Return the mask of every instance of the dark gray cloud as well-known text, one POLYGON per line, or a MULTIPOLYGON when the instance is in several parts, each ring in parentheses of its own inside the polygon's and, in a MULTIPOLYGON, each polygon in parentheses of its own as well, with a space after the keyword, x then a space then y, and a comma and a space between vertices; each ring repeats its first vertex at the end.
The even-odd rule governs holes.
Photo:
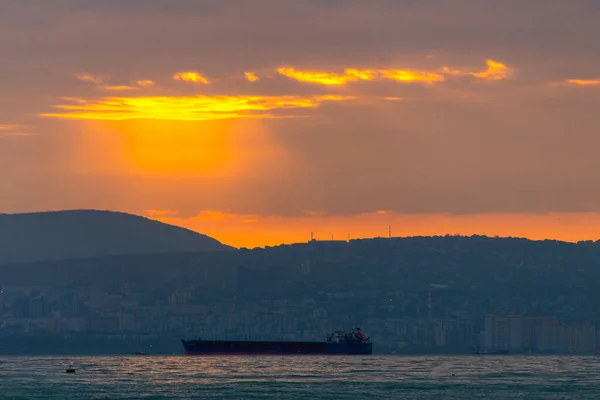
POLYGON ((95 11, 106 12, 112 14, 164 13, 162 12, 194 13, 207 14, 227 8, 230 4, 235 5, 236 0, 225 2, 217 0, 103 0, 99 1, 89 0, 55 0, 51 2, 40 0, 30 0, 26 2, 19 0, 4 0, 0 5, 0 10, 6 15, 7 13, 23 11, 32 12, 38 11, 49 12, 62 12, 77 13, 95 11))

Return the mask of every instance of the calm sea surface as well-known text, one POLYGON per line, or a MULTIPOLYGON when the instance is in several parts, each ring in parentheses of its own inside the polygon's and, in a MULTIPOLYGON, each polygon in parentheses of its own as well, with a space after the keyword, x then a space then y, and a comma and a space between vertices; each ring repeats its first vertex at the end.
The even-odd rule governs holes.
POLYGON ((0 399, 311 399, 510 399, 600 399, 600 358, 594 357, 505 356, 419 357, 387 356, 352 357, 187 357, 133 356, 126 357, 0 357, 0 399), (66 374, 65 369, 71 362, 77 370, 76 374, 66 374))

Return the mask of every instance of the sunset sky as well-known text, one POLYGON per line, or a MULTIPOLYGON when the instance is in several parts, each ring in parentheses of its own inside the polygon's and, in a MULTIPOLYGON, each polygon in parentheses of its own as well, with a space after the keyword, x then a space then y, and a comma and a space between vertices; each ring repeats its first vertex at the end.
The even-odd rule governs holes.
POLYGON ((389 224, 393 235, 478 234, 573 240, 600 239, 600 0, 31 0, 1 0, 0 5, 0 213, 92 208, 135 213, 205 233, 230 245, 252 247, 309 240, 311 231, 320 239, 387 236, 389 224))

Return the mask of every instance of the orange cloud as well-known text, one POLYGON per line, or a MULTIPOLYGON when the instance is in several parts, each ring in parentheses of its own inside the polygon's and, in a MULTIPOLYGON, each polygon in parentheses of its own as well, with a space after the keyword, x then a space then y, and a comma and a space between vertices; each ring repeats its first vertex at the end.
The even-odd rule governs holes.
POLYGON ((477 73, 470 74, 478 78, 489 80, 500 80, 505 79, 509 77, 513 74, 513 69, 509 68, 504 64, 490 59, 486 60, 488 68, 484 71, 477 73))
POLYGON ((247 81, 251 82, 255 82, 259 80, 259 78, 255 73, 251 72, 245 72, 244 74, 247 81))
POLYGON ((487 80, 501 80, 506 79, 512 76, 515 70, 511 68, 500 62, 489 59, 486 60, 487 68, 485 71, 476 72, 464 71, 455 69, 451 69, 448 67, 442 67, 441 72, 446 75, 463 76, 472 76, 480 79, 487 80))
POLYGON ((191 72, 180 72, 173 75, 173 79, 176 80, 186 81, 196 83, 208 84, 210 83, 208 79, 208 78, 197 72, 189 71, 191 72))
MULTIPOLYGON (((193 221, 208 222, 219 222, 240 223, 244 224, 253 223, 258 223, 260 219, 255 215, 241 215, 211 210, 200 211, 199 215, 189 218, 193 221)), ((150 211, 154 211, 155 213, 154 217, 161 218, 175 217, 177 213, 171 211, 155 210, 147 210, 150 211)))
POLYGON ((441 73, 448 75, 454 75, 456 76, 469 74, 471 73, 463 71, 456 69, 451 69, 448 67, 445 66, 441 68, 441 73))
POLYGON ((81 73, 76 75, 76 78, 82 81, 96 84, 100 84, 104 82, 104 78, 100 76, 93 75, 88 73, 81 73))
POLYGON ((178 212, 171 210, 146 210, 144 214, 146 216, 150 218, 153 218, 170 216, 172 217, 177 216, 178 212))
POLYGON ((576 86, 587 87, 600 86, 600 79, 566 79, 559 82, 551 82, 546 85, 552 87, 571 87, 576 86))
POLYGON ((91 100, 74 98, 64 98, 76 104, 53 106, 64 112, 42 114, 40 116, 64 119, 87 120, 119 120, 142 119, 181 120, 193 121, 256 117, 254 118, 276 118, 277 116, 265 112, 278 109, 292 109, 317 108, 325 101, 341 101, 355 99, 351 96, 345 96, 327 95, 302 97, 298 96, 253 96, 249 95, 235 96, 215 95, 217 96, 197 95, 195 96, 152 96, 130 97, 107 97, 91 100))
POLYGON ((581 86, 591 86, 600 85, 600 79, 567 79, 565 82, 568 84, 576 85, 581 86))
POLYGON ((339 73, 319 71, 303 71, 297 70, 291 67, 284 67, 276 69, 278 73, 292 79, 302 82, 332 86, 340 86, 349 83, 363 80, 368 81, 379 79, 385 79, 405 83, 421 83, 432 84, 445 81, 445 75, 468 75, 487 80, 498 80, 507 78, 512 74, 513 70, 502 63, 491 60, 487 60, 488 67, 485 71, 477 72, 473 72, 454 70, 447 67, 442 67, 441 72, 413 69, 354 69, 350 68, 344 69, 344 73, 339 73))
POLYGON ((126 85, 109 85, 105 86, 100 86, 101 89, 112 91, 125 91, 136 90, 139 88, 126 85))
POLYGON ((203 220, 222 221, 226 221, 230 219, 237 217, 233 214, 229 214, 217 211, 207 210, 206 211, 202 211, 201 213, 194 217, 192 218, 194 219, 202 221, 203 220))
MULTIPOLYGON (((105 90, 116 91, 137 90, 137 88, 129 85, 112 85, 104 84, 108 80, 105 76, 94 75, 87 73, 76 74, 76 78, 82 81, 91 83, 96 84, 97 88, 105 90)), ((140 86, 150 86, 154 84, 154 82, 150 80, 139 80, 135 83, 140 86)))
POLYGON ((302 82, 312 83, 324 85, 343 85, 348 82, 362 80, 372 80, 374 77, 374 73, 369 70, 345 69, 343 74, 332 73, 328 72, 306 71, 299 71, 291 67, 282 67, 277 69, 278 73, 292 79, 302 82))
POLYGON ((153 86, 154 84, 155 83, 151 80, 139 80, 135 82, 137 83, 136 84, 143 87, 149 86, 153 86))
POLYGON ((322 211, 307 210, 304 214, 307 216, 314 217, 323 217, 327 215, 327 213, 322 211))
POLYGON ((439 74, 425 71, 396 69, 398 70, 381 70, 379 71, 385 78, 399 82, 422 82, 426 83, 431 84, 444 81, 444 76, 439 74))
POLYGON ((0 124, 0 138, 17 137, 24 137, 32 135, 27 132, 27 127, 22 125, 12 124, 0 124))

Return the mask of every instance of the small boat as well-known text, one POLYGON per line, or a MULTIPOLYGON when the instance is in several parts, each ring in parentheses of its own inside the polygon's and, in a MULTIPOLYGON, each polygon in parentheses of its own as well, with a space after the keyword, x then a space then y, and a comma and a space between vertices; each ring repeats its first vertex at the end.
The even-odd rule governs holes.
POLYGON ((75 373, 76 370, 74 370, 76 369, 71 366, 73 365, 68 365, 70 366, 66 369, 66 373, 75 373))
POLYGON ((481 349, 476 349, 473 353, 473 354, 482 355, 505 355, 510 354, 509 350, 491 350, 483 349, 479 348, 481 349))
MULTIPOLYGON (((140 349, 136 351, 135 350, 134 355, 150 355, 150 352, 148 351, 144 351, 140 349)), ((152 345, 149 345, 150 350, 152 347, 152 345)))

